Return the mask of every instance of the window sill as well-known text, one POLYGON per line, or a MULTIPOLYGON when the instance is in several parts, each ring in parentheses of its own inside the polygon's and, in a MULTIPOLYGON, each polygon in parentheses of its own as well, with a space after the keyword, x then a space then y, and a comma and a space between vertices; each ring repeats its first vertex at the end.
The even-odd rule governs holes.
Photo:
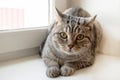
POLYGON ((32 28, 26 29, 10 30, 5 30, 0 32, 0 38, 1 36, 0 43, 0 59, 1 57, 0 61, 5 58, 7 58, 7 59, 11 56, 13 56, 13 54, 16 55, 17 58, 18 52, 20 57, 20 55, 22 56, 26 55, 28 52, 29 50, 30 55, 36 53, 35 50, 39 50, 38 49, 41 43, 45 38, 47 34, 47 27, 41 27, 39 28, 32 28), (19 52, 20 51, 22 52, 19 52))
MULTIPOLYGON (((46 68, 45 64, 44 64, 42 59, 37 55, 33 55, 35 56, 24 57, 24 58, 14 60, 1 63, 0 64, 0 79, 3 80, 52 80, 46 76, 46 68)), ((120 75, 119 77, 120 71, 120 59, 116 57, 109 56, 101 54, 100 54, 96 56, 96 60, 94 65, 88 68, 76 71, 75 74, 69 77, 59 77, 54 80, 120 80, 120 75)))

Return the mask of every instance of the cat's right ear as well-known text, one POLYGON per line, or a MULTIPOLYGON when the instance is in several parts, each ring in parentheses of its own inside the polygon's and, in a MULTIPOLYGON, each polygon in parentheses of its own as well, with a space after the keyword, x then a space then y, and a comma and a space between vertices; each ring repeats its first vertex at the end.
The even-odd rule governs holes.
POLYGON ((63 16, 65 16, 61 13, 63 12, 60 12, 55 6, 56 14, 56 19, 59 23, 60 22, 63 20, 63 16))

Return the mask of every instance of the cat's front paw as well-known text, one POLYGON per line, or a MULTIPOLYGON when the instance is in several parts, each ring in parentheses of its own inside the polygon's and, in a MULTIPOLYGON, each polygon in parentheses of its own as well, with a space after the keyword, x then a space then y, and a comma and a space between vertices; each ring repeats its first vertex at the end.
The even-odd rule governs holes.
POLYGON ((58 67, 54 66, 53 67, 49 67, 46 72, 47 76, 52 78, 57 77, 60 75, 60 69, 58 67))
POLYGON ((68 76, 72 75, 75 71, 75 69, 71 67, 67 66, 62 66, 61 69, 61 75, 64 76, 68 76))

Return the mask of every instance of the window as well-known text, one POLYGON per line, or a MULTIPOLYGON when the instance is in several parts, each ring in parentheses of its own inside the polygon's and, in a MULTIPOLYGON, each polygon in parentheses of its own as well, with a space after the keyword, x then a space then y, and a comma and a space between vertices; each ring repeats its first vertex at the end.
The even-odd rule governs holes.
POLYGON ((48 16, 49 10, 49 0, 41 0, 43 1, 39 0, 0 0, 0 30, 16 29, 25 28, 35 27, 46 26, 48 25, 49 15, 48 16))
POLYGON ((51 14, 52 13, 52 9, 54 0, 42 0, 44 1, 38 0, 0 0, 0 38, 1 36, 0 43, 0 61, 3 60, 7 60, 11 58, 12 59, 13 57, 16 58, 18 54, 20 54, 19 56, 31 55, 31 53, 33 54, 37 52, 38 52, 39 48, 40 45, 46 36, 47 34, 47 27, 50 20, 49 13, 51 14), (11 55, 15 55, 13 56, 11 55))
POLYGON ((1 37, 0 42, 0 61, 5 60, 12 59, 18 57, 26 56, 28 55, 32 55, 38 52, 39 51, 39 47, 43 40, 46 38, 47 34, 47 25, 52 22, 53 19, 54 21, 54 14, 55 4, 57 5, 55 6, 59 9, 66 9, 66 7, 64 7, 68 4, 62 4, 67 1, 65 0, 28 0, 0 0, 0 39, 1 37), (57 2, 57 4, 55 3, 57 2), (62 8, 61 7, 62 5, 62 8), (4 13, 6 14, 3 14, 4 13), (1 18, 2 17, 4 18, 1 18))

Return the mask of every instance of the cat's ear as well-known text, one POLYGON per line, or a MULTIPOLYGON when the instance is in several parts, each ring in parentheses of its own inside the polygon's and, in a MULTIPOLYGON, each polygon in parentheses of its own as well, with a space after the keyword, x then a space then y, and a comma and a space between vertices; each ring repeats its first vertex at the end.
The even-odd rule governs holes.
POLYGON ((95 16, 88 18, 87 17, 87 21, 86 26, 93 26, 95 20, 97 16, 96 14, 95 16))
POLYGON ((63 12, 60 12, 55 6, 56 14, 56 19, 59 23, 60 22, 63 20, 63 16, 65 16, 61 13, 63 12))

